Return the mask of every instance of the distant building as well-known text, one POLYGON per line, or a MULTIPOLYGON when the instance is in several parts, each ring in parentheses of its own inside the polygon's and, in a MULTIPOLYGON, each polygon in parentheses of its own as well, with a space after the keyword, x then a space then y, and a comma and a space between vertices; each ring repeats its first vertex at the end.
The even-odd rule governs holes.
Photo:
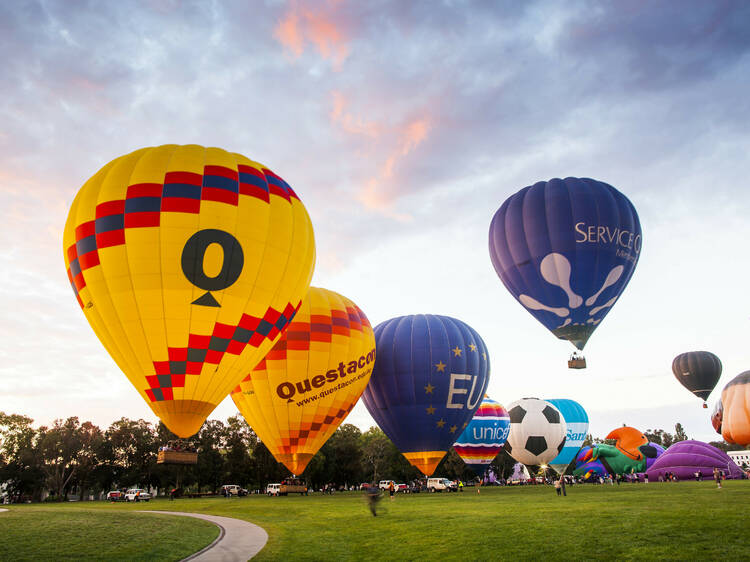
POLYGON ((730 457, 738 466, 746 468, 750 466, 750 450, 743 450, 739 451, 728 451, 727 453, 730 457))

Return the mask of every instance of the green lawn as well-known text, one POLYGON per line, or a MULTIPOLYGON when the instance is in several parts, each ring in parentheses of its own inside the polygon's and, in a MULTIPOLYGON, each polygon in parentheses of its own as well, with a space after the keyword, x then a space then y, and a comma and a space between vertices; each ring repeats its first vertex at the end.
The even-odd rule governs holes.
POLYGON ((719 560, 750 560, 750 521, 747 516, 750 499, 750 481, 728 481, 720 491, 712 481, 696 482, 625 484, 618 486, 581 485, 568 488, 568 497, 557 497, 551 486, 484 488, 479 496, 469 487, 462 493, 400 495, 392 502, 386 497, 380 503, 378 516, 372 518, 360 493, 279 497, 264 497, 162 500, 135 505, 97 503, 54 506, 10 506, 13 512, 0 514, 0 559, 47 558, 28 537, 48 537, 51 521, 55 528, 55 541, 67 542, 66 535, 77 537, 63 547, 65 552, 83 552, 75 558, 94 557, 111 559, 168 558, 157 550, 126 552, 117 548, 106 554, 88 549, 88 543, 139 543, 153 549, 167 530, 153 531, 154 520, 190 526, 179 534, 196 541, 195 551, 214 539, 203 533, 204 523, 185 518, 159 517, 133 513, 136 509, 180 510, 228 516, 251 521, 265 528, 271 537, 257 560, 532 560, 628 559, 719 560), (67 514, 76 514, 68 533, 64 528, 67 514))
MULTIPOLYGON (((210 544, 219 534, 219 528, 209 522, 193 518, 142 514, 103 502, 9 506, 9 512, 0 512, 0 561, 36 560, 180 560, 210 544)), ((138 503, 137 510, 150 504, 138 503)))

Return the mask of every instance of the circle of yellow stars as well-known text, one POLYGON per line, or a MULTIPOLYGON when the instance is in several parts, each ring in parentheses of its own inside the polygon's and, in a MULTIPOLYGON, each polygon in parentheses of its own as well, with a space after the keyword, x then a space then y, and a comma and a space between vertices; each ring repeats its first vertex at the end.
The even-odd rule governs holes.
MULTIPOLYGON (((442 361, 442 359, 434 365, 437 373, 446 373, 447 364, 442 361)), ((463 350, 458 345, 451 350, 455 358, 456 357, 462 357, 463 350)), ((426 394, 433 394, 436 387, 430 383, 424 387, 426 394)), ((434 415, 437 409, 431 404, 426 410, 427 415, 434 415)), ((448 423, 442 418, 436 422, 436 427, 441 429, 448 423)), ((470 352, 477 352, 477 345, 471 342, 468 346, 470 352)), ((455 433, 458 428, 456 425, 451 425, 449 428, 450 433, 455 433)), ((486 352, 482 352, 482 358, 486 361, 487 357, 486 352)), ((462 425, 462 429, 465 429, 468 425, 468 421, 462 425)))

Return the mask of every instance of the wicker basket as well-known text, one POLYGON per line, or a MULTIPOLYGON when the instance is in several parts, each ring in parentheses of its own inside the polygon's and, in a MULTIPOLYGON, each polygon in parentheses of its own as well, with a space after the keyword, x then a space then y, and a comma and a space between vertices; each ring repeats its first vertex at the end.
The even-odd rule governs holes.
POLYGON ((178 464, 193 465, 197 464, 197 460, 198 452, 162 450, 158 452, 157 460, 157 464, 178 464))

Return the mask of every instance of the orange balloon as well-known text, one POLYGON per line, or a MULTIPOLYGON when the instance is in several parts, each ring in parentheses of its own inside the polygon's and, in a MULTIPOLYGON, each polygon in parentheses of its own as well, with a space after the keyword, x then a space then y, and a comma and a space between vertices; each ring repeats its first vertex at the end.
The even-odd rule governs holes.
POLYGON ((373 330, 365 314, 350 300, 332 291, 311 286, 288 329, 264 359, 231 393, 233 401, 248 423, 278 461, 284 464, 295 475, 301 474, 311 459, 344 420, 358 400, 368 383, 375 362, 375 342, 373 330))
POLYGON ((721 425, 721 434, 726 442, 745 446, 750 444, 750 371, 745 371, 736 377, 725 386, 721 395, 721 402, 723 406, 723 415, 721 425))

